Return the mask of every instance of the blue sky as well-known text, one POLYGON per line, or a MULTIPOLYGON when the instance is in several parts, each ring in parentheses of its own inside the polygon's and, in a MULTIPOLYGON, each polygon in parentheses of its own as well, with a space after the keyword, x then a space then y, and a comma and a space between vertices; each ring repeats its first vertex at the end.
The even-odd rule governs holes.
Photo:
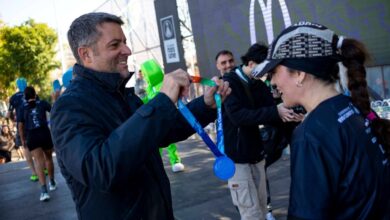
POLYGON ((52 28, 59 29, 63 33, 67 31, 72 21, 79 16, 85 13, 93 11, 95 9, 107 0, 0 0, 0 19, 10 26, 19 25, 30 18, 34 19, 38 22, 43 22, 49 24, 52 28))
MULTIPOLYGON (((72 21, 81 15, 93 11, 103 4, 107 0, 0 0, 0 19, 8 25, 11 26, 19 25, 31 18, 38 22, 47 24, 58 32, 63 42, 66 41, 66 34, 72 21)), ((65 72, 65 65, 63 65, 62 72, 65 72)))
MULTIPOLYGON (((115 14, 122 17, 128 15, 131 19, 132 30, 146 42, 143 43, 150 47, 154 47, 159 44, 158 32, 154 12, 154 0, 118 0, 114 1, 104 0, 0 0, 0 19, 4 21, 7 25, 12 26, 19 25, 31 18, 37 22, 46 23, 59 33, 59 43, 62 45, 67 43, 67 39, 66 34, 72 21, 83 14, 99 9, 98 11, 103 11, 115 14), (131 13, 125 14, 129 8, 131 8, 131 13)), ((144 51, 146 47, 141 44, 137 37, 133 36, 133 42, 130 46, 133 51, 144 51)), ((139 53, 137 57, 140 61, 152 58, 150 53, 139 53)), ((162 60, 159 48, 153 50, 153 58, 162 60)), ((134 67, 136 62, 135 59, 130 61, 134 67)), ((64 64, 62 72, 66 70, 64 64)), ((128 29, 126 32, 131 33, 128 29)))

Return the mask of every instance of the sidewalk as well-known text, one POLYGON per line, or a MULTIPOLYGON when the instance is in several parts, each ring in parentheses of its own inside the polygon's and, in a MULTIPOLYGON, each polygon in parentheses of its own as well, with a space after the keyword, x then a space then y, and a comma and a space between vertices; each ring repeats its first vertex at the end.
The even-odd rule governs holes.
MULTIPOLYGON (((184 172, 178 173, 172 173, 167 156, 163 157, 165 168, 171 182, 174 214, 177 220, 209 220, 217 219, 224 220, 233 219, 231 220, 239 219, 239 215, 232 203, 229 191, 227 187, 227 183, 216 178, 212 171, 212 166, 215 159, 203 142, 197 140, 189 139, 178 144, 178 151, 186 168, 184 172)), ((40 188, 37 182, 33 183, 28 179, 31 173, 25 161, 21 161, 0 165, 0 219, 35 220, 70 220, 77 219, 74 205, 70 193, 56 163, 56 177, 58 185, 58 190, 50 193, 51 201, 44 203, 39 201, 39 196, 40 188)), ((286 219, 288 203, 289 179, 289 160, 280 160, 269 168, 268 173, 271 186, 272 202, 274 210, 273 213, 277 220, 282 220, 286 219)))

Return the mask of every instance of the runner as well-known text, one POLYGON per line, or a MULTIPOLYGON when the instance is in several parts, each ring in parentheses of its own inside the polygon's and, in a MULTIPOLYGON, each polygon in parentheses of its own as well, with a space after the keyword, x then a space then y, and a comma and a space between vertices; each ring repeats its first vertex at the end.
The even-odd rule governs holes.
POLYGON ((28 147, 35 160, 39 181, 41 185, 41 190, 40 201, 46 201, 50 199, 50 197, 47 191, 46 180, 43 170, 45 166, 48 168, 48 174, 50 179, 49 186, 49 190, 52 191, 56 189, 56 183, 54 179, 54 167, 52 157, 53 145, 49 129, 47 123, 46 112, 50 112, 51 108, 50 104, 42 100, 36 100, 36 93, 33 87, 27 87, 24 92, 24 95, 27 103, 19 113, 18 119, 19 125, 19 129, 21 132, 21 138, 23 145, 28 147), (25 130, 26 134, 23 134, 25 130))

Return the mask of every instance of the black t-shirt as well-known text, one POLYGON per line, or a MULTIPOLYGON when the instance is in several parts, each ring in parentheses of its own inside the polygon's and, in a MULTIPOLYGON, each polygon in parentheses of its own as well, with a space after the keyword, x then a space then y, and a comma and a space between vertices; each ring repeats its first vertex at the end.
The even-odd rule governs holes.
POLYGON ((390 181, 389 162, 380 146, 371 132, 369 121, 364 118, 352 104, 349 97, 342 95, 338 95, 323 102, 307 116, 294 132, 291 147, 291 181, 289 211, 289 219, 389 219, 388 215, 384 217, 386 213, 390 212, 390 181))
POLYGON ((23 110, 18 113, 19 115, 17 116, 18 122, 21 122, 25 124, 25 128, 27 131, 42 127, 47 126, 47 123, 46 112, 50 112, 51 108, 51 105, 47 102, 43 100, 36 100, 38 101, 26 102, 23 107, 23 110))

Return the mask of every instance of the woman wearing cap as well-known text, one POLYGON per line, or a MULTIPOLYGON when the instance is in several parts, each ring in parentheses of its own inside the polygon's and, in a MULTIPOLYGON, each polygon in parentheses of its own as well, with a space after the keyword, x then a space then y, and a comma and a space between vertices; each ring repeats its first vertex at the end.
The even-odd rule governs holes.
POLYGON ((279 91, 285 106, 301 105, 307 110, 308 114, 306 118, 294 132, 291 147, 291 181, 289 211, 289 219, 390 219, 390 162, 389 158, 390 146, 390 121, 380 118, 370 108, 364 63, 367 57, 363 44, 353 39, 345 39, 334 34, 334 32, 321 25, 308 22, 301 22, 287 28, 274 40, 268 53, 267 60, 256 68, 252 75, 259 77, 269 71, 272 75, 272 83, 279 91), (348 82, 342 84, 341 89, 337 90, 335 84, 341 79, 346 78, 348 82), (339 72, 339 61, 346 67, 346 76, 339 72))

